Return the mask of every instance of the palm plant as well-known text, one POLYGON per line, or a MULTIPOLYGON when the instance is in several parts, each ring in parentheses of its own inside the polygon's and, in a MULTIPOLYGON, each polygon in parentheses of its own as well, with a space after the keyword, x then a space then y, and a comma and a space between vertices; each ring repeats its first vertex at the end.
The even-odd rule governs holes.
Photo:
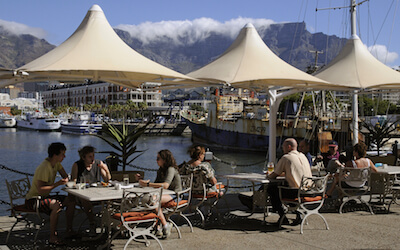
POLYGON ((116 151, 104 151, 98 153, 107 153, 113 156, 116 156, 118 160, 118 165, 122 165, 122 168, 125 173, 126 166, 130 164, 137 158, 143 154, 146 150, 137 150, 136 142, 144 132, 149 123, 142 126, 138 126, 133 129, 129 129, 129 127, 125 125, 125 122, 122 123, 122 127, 119 128, 107 122, 104 122, 105 129, 103 129, 103 133, 100 135, 95 135, 110 145, 116 151), (132 158, 133 154, 137 154, 137 155, 132 158))
POLYGON ((362 121, 362 126, 366 128, 368 132, 366 132, 360 131, 369 139, 369 143, 375 143, 377 147, 377 152, 379 157, 380 152, 380 148, 384 146, 390 139, 392 137, 392 133, 397 130, 397 126, 395 125, 400 121, 398 120, 393 123, 389 121, 391 120, 382 120, 374 125, 374 124, 366 122, 367 121, 362 121))

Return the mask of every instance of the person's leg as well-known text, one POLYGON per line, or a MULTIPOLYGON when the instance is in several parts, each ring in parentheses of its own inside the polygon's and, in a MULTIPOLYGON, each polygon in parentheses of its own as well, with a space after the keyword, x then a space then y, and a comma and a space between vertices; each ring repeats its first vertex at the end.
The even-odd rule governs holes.
POLYGON ((272 207, 274 212, 277 212, 281 217, 284 213, 284 210, 283 210, 281 201, 279 195, 279 189, 277 185, 271 184, 267 187, 268 196, 269 195, 272 207))
POLYGON ((59 213, 61 210, 61 203, 58 201, 54 199, 51 199, 49 203, 50 213, 50 237, 49 242, 52 243, 57 243, 58 241, 58 239, 56 230, 58 221, 58 217, 59 213))
POLYGON ((330 187, 327 191, 326 194, 327 196, 331 196, 335 189, 338 183, 338 179, 337 175, 334 175, 334 179, 330 187))
POLYGON ((91 225, 92 224, 94 223, 93 204, 91 202, 86 200, 80 199, 80 202, 84 210, 84 211, 86 214, 91 225))
MULTIPOLYGON (((161 200, 161 204, 166 203, 172 200, 173 198, 169 195, 162 195, 161 200)), ((161 209, 159 217, 162 225, 164 226, 167 225, 167 222, 164 215, 161 209)))
POLYGON ((75 200, 75 196, 71 195, 69 195, 64 199, 63 204, 66 208, 66 226, 67 236, 70 236, 75 233, 73 233, 73 222, 75 210, 76 201, 75 200))
MULTIPOLYGON (((161 223, 163 227, 162 231, 164 238, 167 238, 170 234, 172 226, 172 224, 167 222, 161 208, 159 215, 159 218, 161 223)), ((166 203, 172 200, 173 198, 169 195, 162 195, 161 200, 161 204, 166 203)))

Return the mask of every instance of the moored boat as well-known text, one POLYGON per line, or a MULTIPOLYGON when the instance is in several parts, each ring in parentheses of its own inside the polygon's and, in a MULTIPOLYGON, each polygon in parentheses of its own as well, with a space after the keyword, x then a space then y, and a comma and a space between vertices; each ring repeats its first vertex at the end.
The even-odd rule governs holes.
POLYGON ((91 118, 91 114, 90 112, 82 111, 78 111, 73 113, 72 118, 68 119, 68 121, 66 122, 62 122, 61 125, 61 131, 64 133, 75 134, 79 134, 83 135, 88 134, 97 134, 101 133, 102 128, 102 124, 98 122, 91 118))
POLYGON ((25 115, 25 119, 18 120, 17 123, 17 127, 19 128, 35 130, 42 131, 56 131, 60 129, 61 125, 61 123, 59 119, 51 117, 44 113, 38 112, 36 113, 26 113, 25 115))
POLYGON ((2 115, 4 114, 0 115, 0 128, 11 128, 16 126, 16 119, 14 117, 7 115, 2 115))
MULTIPOLYGON (((208 109, 208 113, 190 110, 181 112, 181 114, 192 131, 192 141, 215 148, 221 148, 235 150, 260 151, 265 152, 268 150, 269 140, 268 130, 269 132, 268 107, 262 105, 245 107, 238 100, 231 96, 227 97, 220 96, 215 103, 211 103, 208 109)), ((277 145, 279 145, 279 141, 289 137, 300 138, 305 138, 307 133, 312 129, 312 121, 306 119, 300 120, 294 127, 295 119, 286 119, 284 120, 279 120, 277 126, 277 145)))

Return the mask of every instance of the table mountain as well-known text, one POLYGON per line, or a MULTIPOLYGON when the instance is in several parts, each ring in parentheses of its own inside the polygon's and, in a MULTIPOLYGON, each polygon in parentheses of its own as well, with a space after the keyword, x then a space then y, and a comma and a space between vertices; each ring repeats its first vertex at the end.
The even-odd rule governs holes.
MULTIPOLYGON (((165 66, 186 74, 205 65, 213 60, 225 51, 232 43, 234 38, 212 32, 205 39, 193 42, 189 35, 179 37, 179 43, 174 42, 170 37, 163 36, 144 44, 141 40, 131 36, 128 32, 119 29, 115 29, 118 35, 130 46, 138 52, 147 57, 165 66)), ((315 55, 309 51, 324 51, 324 54, 319 55, 318 64, 322 66, 334 58, 347 40, 336 36, 328 36, 322 33, 318 33, 312 34, 306 30, 306 24, 303 22, 295 23, 273 24, 267 27, 256 27, 264 41, 270 48, 275 53, 282 59, 301 70, 305 71, 308 65, 314 65, 315 55)), ((13 35, 0 26, 0 67, 9 68, 15 68, 23 65, 29 62, 56 47, 50 44, 44 39, 39 39, 31 35, 13 35)))

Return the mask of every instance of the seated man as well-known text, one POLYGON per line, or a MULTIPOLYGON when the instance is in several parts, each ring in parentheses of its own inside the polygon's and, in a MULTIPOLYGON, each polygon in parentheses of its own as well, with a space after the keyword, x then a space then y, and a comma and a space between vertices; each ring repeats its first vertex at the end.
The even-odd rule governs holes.
POLYGON ((329 141, 329 148, 328 152, 323 153, 320 155, 318 155, 315 161, 315 162, 319 162, 322 161, 325 169, 329 168, 328 167, 328 165, 331 160, 340 160, 340 154, 338 148, 338 144, 336 141, 332 140, 333 141, 329 141))
MULTIPOLYGON (((311 169, 310 169, 308 161, 304 154, 297 151, 297 144, 296 140, 292 138, 287 138, 283 144, 283 148, 284 154, 275 167, 274 172, 267 176, 268 179, 275 179, 284 173, 285 178, 289 186, 295 188, 299 188, 301 181, 303 176, 312 177, 311 169)), ((272 206, 274 211, 278 212, 280 217, 284 216, 284 212, 281 201, 279 195, 279 190, 278 185, 270 184, 267 189, 268 194, 269 194, 272 206)), ((282 189, 282 196, 285 198, 293 198, 297 197, 298 189, 290 190, 282 189)), ((287 218, 283 223, 288 223, 287 218)))
POLYGON ((306 140, 302 140, 301 142, 300 140, 299 147, 299 152, 303 153, 305 155, 309 162, 311 168, 312 164, 312 157, 309 151, 310 151, 310 142, 306 140))
POLYGON ((26 200, 25 202, 28 208, 33 209, 36 203, 35 196, 42 196, 43 198, 40 202, 39 207, 39 211, 49 214, 50 218, 50 236, 49 243, 55 245, 63 245, 63 242, 58 239, 56 230, 59 213, 64 205, 67 207, 66 215, 67 229, 67 236, 71 236, 74 235, 72 228, 72 223, 73 219, 75 202, 73 197, 71 196, 66 197, 62 195, 58 195, 50 196, 49 193, 55 188, 61 185, 65 185, 68 181, 68 176, 61 163, 65 157, 66 148, 63 143, 52 143, 48 148, 48 157, 36 168, 31 187, 26 196, 26 200), (61 180, 55 182, 57 172, 62 176, 61 180))

